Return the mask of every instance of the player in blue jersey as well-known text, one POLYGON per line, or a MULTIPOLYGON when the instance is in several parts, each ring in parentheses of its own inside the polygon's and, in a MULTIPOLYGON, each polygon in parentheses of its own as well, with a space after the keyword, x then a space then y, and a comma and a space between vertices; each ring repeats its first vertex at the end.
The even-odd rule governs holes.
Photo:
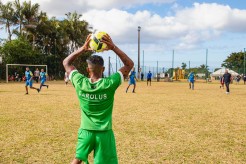
POLYGON ((194 90, 194 86, 195 78, 194 72, 190 72, 188 76, 189 84, 189 88, 193 90, 194 90))
POLYGON ((135 68, 132 68, 132 70, 129 75, 129 84, 126 90, 126 94, 128 90, 130 86, 130 85, 134 85, 134 87, 132 93, 135 93, 136 83, 136 79, 137 81, 136 76, 135 68))
POLYGON ((148 87, 148 82, 150 82, 150 86, 151 86, 151 82, 152 74, 150 70, 149 73, 147 75, 147 85, 148 87))
POLYGON ((44 85, 44 84, 46 81, 46 76, 48 75, 45 71, 44 73, 44 69, 41 69, 40 76, 41 77, 39 77, 41 82, 40 85, 40 91, 42 87, 42 86, 46 86, 48 90, 49 85, 48 87, 48 85, 44 85))
POLYGON ((34 89, 38 91, 38 92, 41 90, 32 86, 33 82, 33 74, 29 69, 29 67, 26 67, 25 75, 26 81, 25 86, 26 90, 26 94, 28 94, 28 87, 29 85, 31 89, 34 89))

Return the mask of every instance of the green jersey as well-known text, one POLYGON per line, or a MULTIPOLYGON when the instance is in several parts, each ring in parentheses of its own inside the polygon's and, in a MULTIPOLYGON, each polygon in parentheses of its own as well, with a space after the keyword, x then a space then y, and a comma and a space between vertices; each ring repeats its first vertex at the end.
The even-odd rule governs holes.
POLYGON ((80 128, 88 130, 97 130, 101 131, 108 130, 112 129, 112 113, 114 101, 114 95, 116 90, 123 81, 123 76, 120 71, 114 74, 107 78, 102 78, 96 82, 92 83, 90 79, 81 74, 76 70, 74 70, 70 73, 69 78, 75 88, 80 103, 81 115, 81 126, 80 128))

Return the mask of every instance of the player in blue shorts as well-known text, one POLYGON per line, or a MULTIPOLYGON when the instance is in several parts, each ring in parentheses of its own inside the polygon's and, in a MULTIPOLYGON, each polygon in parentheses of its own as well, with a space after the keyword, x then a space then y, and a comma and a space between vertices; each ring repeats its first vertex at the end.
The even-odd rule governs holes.
POLYGON ((147 85, 148 87, 148 82, 150 82, 150 86, 151 86, 151 82, 152 74, 150 70, 149 73, 147 75, 147 85))
POLYGON ((130 85, 134 85, 134 87, 132 93, 135 93, 136 83, 136 79, 137 81, 136 76, 135 68, 132 68, 132 71, 130 72, 129 79, 129 84, 126 90, 126 94, 128 90, 130 86, 130 85))
POLYGON ((40 85, 40 91, 42 87, 42 86, 46 86, 48 90, 49 85, 48 87, 48 85, 44 85, 45 81, 46 83, 46 79, 47 73, 43 71, 45 70, 43 69, 41 69, 40 76, 41 77, 39 77, 41 82, 40 85))
POLYGON ((31 89, 34 89, 38 91, 38 92, 41 90, 32 86, 33 82, 33 74, 29 69, 29 67, 26 67, 25 75, 26 81, 25 86, 26 90, 26 94, 28 94, 28 87, 29 85, 31 89))
POLYGON ((190 72, 188 76, 189 84, 189 88, 193 90, 194 90, 194 86, 195 78, 194 72, 190 72))

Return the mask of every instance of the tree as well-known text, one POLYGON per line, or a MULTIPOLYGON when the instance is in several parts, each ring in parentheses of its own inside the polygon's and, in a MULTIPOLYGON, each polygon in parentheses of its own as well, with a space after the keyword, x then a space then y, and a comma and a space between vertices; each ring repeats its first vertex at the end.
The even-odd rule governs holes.
POLYGON ((27 33, 26 32, 26 37, 31 37, 32 43, 32 48, 34 49, 36 37, 36 28, 39 22, 38 23, 39 8, 39 4, 36 3, 32 5, 31 1, 27 2, 25 1, 24 0, 23 5, 21 12, 23 16, 24 20, 23 18, 24 29, 27 33))
MULTIPOLYGON (((23 21, 24 17, 22 12, 23 8, 23 5, 21 5, 20 0, 15 0, 13 3, 15 9, 15 13, 14 15, 16 18, 16 25, 17 23, 19 27, 19 31, 18 34, 22 34, 22 29, 23 21)), ((16 30, 15 33, 17 33, 16 30)))
POLYGON ((3 56, 5 63, 9 63, 28 64, 42 64, 46 62, 41 58, 43 56, 37 51, 32 50, 31 46, 28 41, 23 38, 19 38, 8 42, 2 47, 1 52, 5 55, 3 56))
POLYGON ((238 72, 239 73, 243 73, 244 61, 244 53, 242 52, 234 52, 232 53, 228 56, 226 60, 224 60, 221 66, 227 68, 231 69, 238 72))
POLYGON ((182 63, 181 67, 184 71, 186 69, 187 65, 186 63, 182 63))
MULTIPOLYGON (((10 42, 2 42, 2 52, 4 55, 4 63, 12 63, 47 64, 49 68, 49 75, 57 75, 57 73, 64 72, 62 61, 66 56, 83 45, 87 36, 90 32, 88 29, 88 22, 80 20, 81 15, 76 12, 66 14, 67 18, 63 20, 59 20, 54 17, 48 18, 46 13, 39 10, 39 4, 32 4, 31 1, 20 3, 20 0, 15 0, 14 2, 10 2, 3 6, 0 0, 1 7, 0 16, 1 25, 5 27, 9 34, 9 38, 10 42), (16 35, 17 39, 11 41, 12 34, 16 35)), ((93 53, 89 52, 78 58, 74 64, 80 72, 86 75, 86 58, 93 53)))
POLYGON ((5 5, 1 3, 0 6, 0 25, 4 26, 8 34, 8 39, 10 42, 12 35, 11 25, 12 27, 16 21, 15 22, 14 9, 11 2, 9 2, 5 5))
POLYGON ((74 13, 68 12, 70 13, 64 14, 68 17, 65 19, 64 26, 65 24, 65 29, 71 42, 70 47, 70 52, 72 52, 76 49, 78 49, 81 44, 85 41, 86 37, 88 34, 88 23, 84 21, 80 21, 80 19, 82 15, 77 13, 78 12, 72 12, 74 13))

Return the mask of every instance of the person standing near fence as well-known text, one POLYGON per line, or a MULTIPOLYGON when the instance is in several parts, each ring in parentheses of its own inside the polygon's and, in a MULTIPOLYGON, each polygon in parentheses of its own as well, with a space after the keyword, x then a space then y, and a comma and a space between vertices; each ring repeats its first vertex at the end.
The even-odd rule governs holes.
POLYGON ((244 86, 246 82, 246 74, 244 74, 243 78, 244 82, 244 86))
POLYGON ((133 85, 133 88, 132 93, 135 93, 136 85, 136 79, 137 81, 135 69, 133 66, 132 70, 129 75, 129 84, 126 90, 126 94, 127 93, 130 86, 131 85, 133 85))
POLYGON ((188 76, 189 86, 190 89, 194 90, 194 86, 195 78, 194 72, 190 72, 188 76))
POLYGON ((151 82, 152 74, 150 70, 149 73, 147 75, 147 87, 148 85, 148 81, 150 84, 151 87, 151 82))
POLYGON ((224 81, 226 88, 226 94, 229 94, 230 92, 229 86, 232 80, 232 76, 231 75, 228 71, 229 70, 225 70, 225 74, 223 75, 224 81))
POLYGON ((34 79, 36 82, 37 84, 39 79, 40 73, 40 72, 38 68, 36 68, 36 70, 34 72, 34 79))

